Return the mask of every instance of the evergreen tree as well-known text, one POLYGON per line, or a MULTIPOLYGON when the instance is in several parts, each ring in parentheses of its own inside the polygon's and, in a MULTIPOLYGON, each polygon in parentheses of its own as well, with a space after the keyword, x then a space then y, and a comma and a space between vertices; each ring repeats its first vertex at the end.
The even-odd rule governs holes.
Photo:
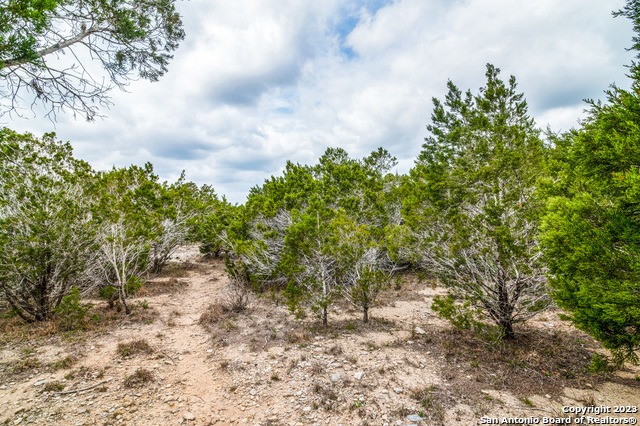
POLYGON ((444 104, 435 98, 429 136, 411 174, 409 196, 405 202, 406 224, 391 232, 396 240, 394 250, 397 256, 411 260, 428 271, 435 273, 442 283, 485 314, 500 327, 505 337, 514 338, 513 324, 528 318, 549 304, 545 289, 544 265, 540 262, 537 241, 539 204, 534 196, 535 183, 540 173, 545 150, 527 110, 527 105, 522 93, 517 93, 515 79, 512 75, 507 84, 498 78, 500 70, 487 64, 487 85, 475 96, 468 90, 465 95, 450 81, 444 104))
MULTIPOLYGON (((590 111, 580 130, 562 136, 558 150, 562 168, 553 181, 548 181, 547 190, 550 195, 547 211, 542 224, 545 254, 550 270, 550 279, 554 300, 562 307, 570 312, 570 318, 576 326, 588 332, 614 353, 616 361, 620 364, 626 360, 637 361, 636 351, 640 344, 640 67, 634 62, 630 68, 631 90, 624 90, 614 86, 606 92, 606 103, 589 101, 590 111)), ((628 1, 626 7, 615 14, 625 16, 633 20, 636 32, 640 32, 640 4, 636 1, 628 1)), ((640 50, 640 38, 634 37, 634 49, 640 50)))
POLYGON ((91 213, 93 202, 84 184, 90 180, 93 172, 88 164, 73 157, 71 146, 57 141, 54 134, 46 134, 41 139, 29 134, 18 134, 6 128, 0 130, 0 285, 1 297, 7 301, 16 313, 26 321, 42 321, 50 318, 74 285, 78 285, 92 261, 95 250, 93 224, 91 213))

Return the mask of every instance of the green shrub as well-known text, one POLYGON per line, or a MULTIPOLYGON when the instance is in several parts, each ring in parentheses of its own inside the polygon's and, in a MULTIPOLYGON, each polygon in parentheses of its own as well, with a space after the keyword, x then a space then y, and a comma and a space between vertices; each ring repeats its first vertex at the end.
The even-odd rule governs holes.
POLYGON ((431 308, 439 317, 449 321, 456 328, 464 330, 482 331, 487 326, 479 320, 481 314, 481 310, 472 308, 470 302, 466 301, 462 305, 456 304, 454 298, 450 295, 448 295, 442 299, 439 295, 435 297, 431 308))
POLYGON ((58 321, 58 325, 61 330, 71 330, 84 328, 84 321, 87 311, 94 305, 90 304, 83 306, 80 303, 81 298, 79 290, 74 286, 69 295, 64 298, 61 303, 55 311, 58 321))

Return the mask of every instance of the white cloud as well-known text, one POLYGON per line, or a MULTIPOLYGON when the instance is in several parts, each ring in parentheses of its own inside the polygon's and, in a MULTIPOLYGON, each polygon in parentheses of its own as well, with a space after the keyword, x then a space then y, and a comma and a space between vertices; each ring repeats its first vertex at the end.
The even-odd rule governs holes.
MULTIPOLYGON (((176 4, 184 16, 186 39, 176 53, 167 73, 158 83, 133 82, 128 93, 113 92, 114 105, 105 121, 82 123, 62 115, 56 128, 61 139, 72 141, 78 155, 99 168, 151 161, 164 179, 175 179, 184 168, 188 178, 200 184, 208 183, 235 202, 243 202, 248 189, 284 169, 286 160, 313 164, 328 146, 343 146, 353 157, 362 157, 382 145, 400 160, 398 170, 406 173, 421 149, 431 111, 431 97, 444 97, 448 78, 461 89, 475 92, 484 82, 485 63, 490 62, 503 70, 503 79, 514 73, 540 127, 550 124, 555 131, 575 127, 584 107, 582 98, 598 98, 611 82, 625 83, 625 65, 633 55, 623 49, 631 44, 631 24, 623 18, 613 19, 609 13, 625 4, 620 0, 585 3, 581 0, 552 1, 496 0, 452 1, 395 0, 391 1, 334 0, 323 2, 302 2, 291 0, 237 0, 233 2, 190 1, 176 4)), ((37 133, 51 130, 51 124, 40 117, 32 121, 15 120, 8 126, 37 133)))

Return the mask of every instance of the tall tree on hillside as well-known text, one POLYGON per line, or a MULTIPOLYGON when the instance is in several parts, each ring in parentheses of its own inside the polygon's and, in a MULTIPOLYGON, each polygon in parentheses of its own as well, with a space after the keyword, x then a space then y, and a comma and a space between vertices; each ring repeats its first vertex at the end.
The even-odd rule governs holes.
POLYGON ((540 173, 544 150, 533 121, 527 114, 527 105, 522 94, 516 92, 516 82, 513 75, 506 84, 499 77, 499 69, 487 64, 487 85, 475 96, 468 90, 465 95, 451 82, 447 83, 449 90, 444 103, 435 98, 429 136, 411 174, 410 195, 405 203, 406 224, 394 230, 396 241, 395 251, 399 257, 411 259, 428 271, 434 272, 443 283, 498 325, 506 338, 514 338, 513 324, 528 318, 549 304, 545 289, 544 267, 537 249, 537 213, 539 205, 534 196, 535 182, 540 173))
POLYGON ((29 104, 42 104, 49 109, 48 115, 54 117, 61 110, 68 109, 92 121, 98 113, 98 105, 109 106, 109 100, 105 93, 114 85, 124 89, 130 79, 137 77, 155 81, 166 72, 172 52, 184 37, 180 16, 175 10, 175 0, 146 0, 142 1, 122 0, 6 0, 0 9, 0 114, 19 110, 25 101, 29 104), (96 73, 92 59, 107 73, 107 81, 96 73))

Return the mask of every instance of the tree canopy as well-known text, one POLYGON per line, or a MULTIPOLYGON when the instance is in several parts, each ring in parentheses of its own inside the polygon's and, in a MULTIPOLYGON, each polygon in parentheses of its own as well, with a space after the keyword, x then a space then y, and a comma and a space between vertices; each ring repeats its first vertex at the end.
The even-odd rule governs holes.
POLYGON ((545 150, 527 110, 523 94, 517 92, 515 79, 512 75, 507 84, 498 78, 500 70, 489 64, 486 71, 487 83, 476 96, 469 91, 464 95, 452 82, 448 83, 449 90, 444 103, 435 98, 429 136, 411 174, 404 212, 406 224, 395 229, 395 252, 437 275, 442 282, 475 307, 480 309, 499 326, 506 337, 514 338, 513 323, 527 319, 549 303, 545 290, 544 268, 538 258, 536 213, 538 205, 533 194, 545 150))
POLYGON ((53 117, 61 110, 68 109, 92 121, 99 112, 97 105, 109 106, 107 91, 114 86, 124 88, 131 78, 141 78, 155 81, 166 72, 172 52, 184 37, 181 19, 174 6, 176 0, 7 0, 0 10, 0 90, 2 113, 19 112, 24 102, 44 105, 53 117), (96 72, 92 60, 97 61, 107 73, 108 82, 96 72))

